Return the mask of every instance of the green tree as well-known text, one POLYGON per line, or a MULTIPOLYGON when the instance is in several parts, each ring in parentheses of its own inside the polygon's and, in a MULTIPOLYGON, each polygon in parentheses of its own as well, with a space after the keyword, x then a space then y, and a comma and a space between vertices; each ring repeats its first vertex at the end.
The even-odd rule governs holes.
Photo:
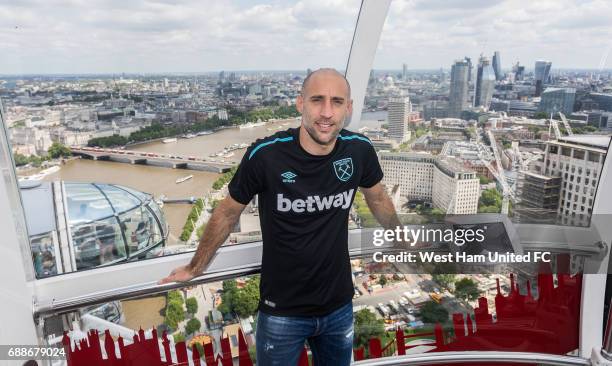
POLYGON ((375 314, 368 309, 363 309, 355 313, 354 326, 354 343, 356 347, 365 346, 371 338, 381 338, 384 334, 384 320, 376 318, 375 314))
POLYGON ((479 205, 484 206, 494 206, 501 207, 502 201, 502 195, 498 190, 494 188, 490 188, 483 191, 480 198, 479 203, 479 205))
POLYGON ((477 285, 472 279, 468 278, 464 278, 455 282, 455 295, 459 298, 465 300, 473 301, 479 298, 481 293, 477 285))
POLYGON ((126 137, 118 135, 111 135, 113 136, 93 138, 88 141, 87 145, 91 147, 97 146, 101 147, 124 146, 129 141, 126 137))
POLYGON ((15 165, 18 166, 22 166, 27 164, 30 163, 30 158, 27 156, 17 153, 16 153, 12 156, 14 157, 15 165))
POLYGON ((388 282, 388 281, 385 275, 383 274, 381 274, 378 282, 383 288, 388 282))
POLYGON ((549 115, 545 112, 536 112, 534 115, 534 119, 548 119, 549 117, 549 115))
POLYGON ((219 311, 224 314, 229 314, 233 312, 235 299, 238 290, 236 281, 232 279, 233 280, 227 280, 222 282, 223 292, 221 298, 222 299, 221 303, 218 308, 219 311))
POLYGON ((173 339, 175 343, 184 342, 185 340, 185 335, 182 333, 178 333, 173 335, 173 339))
POLYGON ((449 288, 449 285, 453 283, 455 281, 455 277, 457 277, 453 274, 432 274, 432 280, 439 284, 441 286, 445 288, 449 288))
POLYGON ((176 290, 171 290, 173 291, 169 291, 167 295, 167 299, 168 303, 174 301, 175 301, 181 304, 181 306, 184 302, 183 296, 182 295, 180 291, 176 290))
POLYGON ((198 303, 196 298, 194 297, 190 297, 186 299, 185 303, 187 310, 188 313, 192 315, 196 314, 198 309, 198 303))
POLYGON ((217 309, 225 315, 230 314, 235 314, 241 317, 247 317, 256 313, 259 301, 259 285, 260 281, 259 276, 254 276, 247 280, 242 288, 238 289, 235 280, 224 281, 223 286, 222 303, 217 309))
POLYGON ((186 334, 192 334, 200 330, 201 326, 201 322, 196 318, 191 318, 193 319, 188 320, 185 326, 185 330, 186 334))
POLYGON ((60 157, 66 157, 71 155, 71 149, 66 146, 58 142, 53 142, 51 146, 50 146, 48 150, 48 154, 52 159, 56 159, 60 157))
POLYGON ((174 300, 169 302, 166 309, 165 320, 165 324, 172 329, 177 329, 179 322, 185 320, 185 314, 182 303, 177 302, 179 301, 174 300))
POLYGON ((437 208, 433 208, 430 212, 431 217, 436 221, 440 221, 443 220, 446 214, 446 212, 441 209, 437 208))
POLYGON ((235 299, 234 308, 235 313, 240 317, 247 317, 256 313, 259 302, 259 285, 260 283, 259 276, 255 276, 248 280, 243 288, 238 290, 237 295, 235 299))
POLYGON ((433 301, 429 301, 424 304, 421 308, 419 312, 422 319, 424 323, 444 323, 448 321, 449 317, 448 311, 441 305, 433 301))
POLYGON ((479 180, 482 185, 491 183, 493 181, 487 177, 482 175, 478 175, 479 180))

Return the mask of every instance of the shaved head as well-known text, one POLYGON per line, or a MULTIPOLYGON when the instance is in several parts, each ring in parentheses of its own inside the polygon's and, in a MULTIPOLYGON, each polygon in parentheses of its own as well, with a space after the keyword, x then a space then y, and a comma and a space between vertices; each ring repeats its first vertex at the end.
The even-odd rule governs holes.
POLYGON ((346 85, 347 91, 347 96, 350 100, 351 90, 350 85, 346 77, 335 69, 331 68, 321 68, 314 71, 304 79, 301 90, 302 97, 306 94, 307 89, 312 77, 321 74, 325 74, 337 76, 343 79, 346 85))

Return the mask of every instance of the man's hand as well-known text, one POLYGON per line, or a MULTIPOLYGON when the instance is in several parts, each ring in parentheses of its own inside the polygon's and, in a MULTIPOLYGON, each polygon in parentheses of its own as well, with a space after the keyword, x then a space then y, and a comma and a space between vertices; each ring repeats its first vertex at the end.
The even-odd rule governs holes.
POLYGON ((171 273, 166 277, 157 282, 160 285, 173 282, 185 282, 189 281, 196 276, 189 265, 178 267, 171 271, 171 273))
POLYGON ((227 238, 238 220, 245 206, 234 200, 229 196, 222 200, 214 211, 206 226, 198 247, 191 261, 188 265, 176 268, 166 277, 157 282, 163 284, 171 282, 187 282, 204 271, 218 249, 227 238))

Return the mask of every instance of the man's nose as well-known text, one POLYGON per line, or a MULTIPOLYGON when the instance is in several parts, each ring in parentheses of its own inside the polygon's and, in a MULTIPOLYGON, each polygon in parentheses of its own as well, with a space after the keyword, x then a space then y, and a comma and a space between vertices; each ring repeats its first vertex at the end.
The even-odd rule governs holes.
POLYGON ((333 117, 333 111, 331 103, 331 100, 328 100, 324 102, 320 113, 321 117, 329 119, 329 118, 333 117))

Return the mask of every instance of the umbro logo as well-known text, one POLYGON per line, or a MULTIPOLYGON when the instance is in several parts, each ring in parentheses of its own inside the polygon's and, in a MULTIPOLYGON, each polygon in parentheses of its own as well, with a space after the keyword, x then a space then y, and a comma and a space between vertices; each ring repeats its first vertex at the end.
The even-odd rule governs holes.
POLYGON ((287 183, 295 183, 294 177, 295 179, 297 176, 298 175, 290 171, 288 171, 281 174, 282 179, 283 178, 282 182, 287 183))

